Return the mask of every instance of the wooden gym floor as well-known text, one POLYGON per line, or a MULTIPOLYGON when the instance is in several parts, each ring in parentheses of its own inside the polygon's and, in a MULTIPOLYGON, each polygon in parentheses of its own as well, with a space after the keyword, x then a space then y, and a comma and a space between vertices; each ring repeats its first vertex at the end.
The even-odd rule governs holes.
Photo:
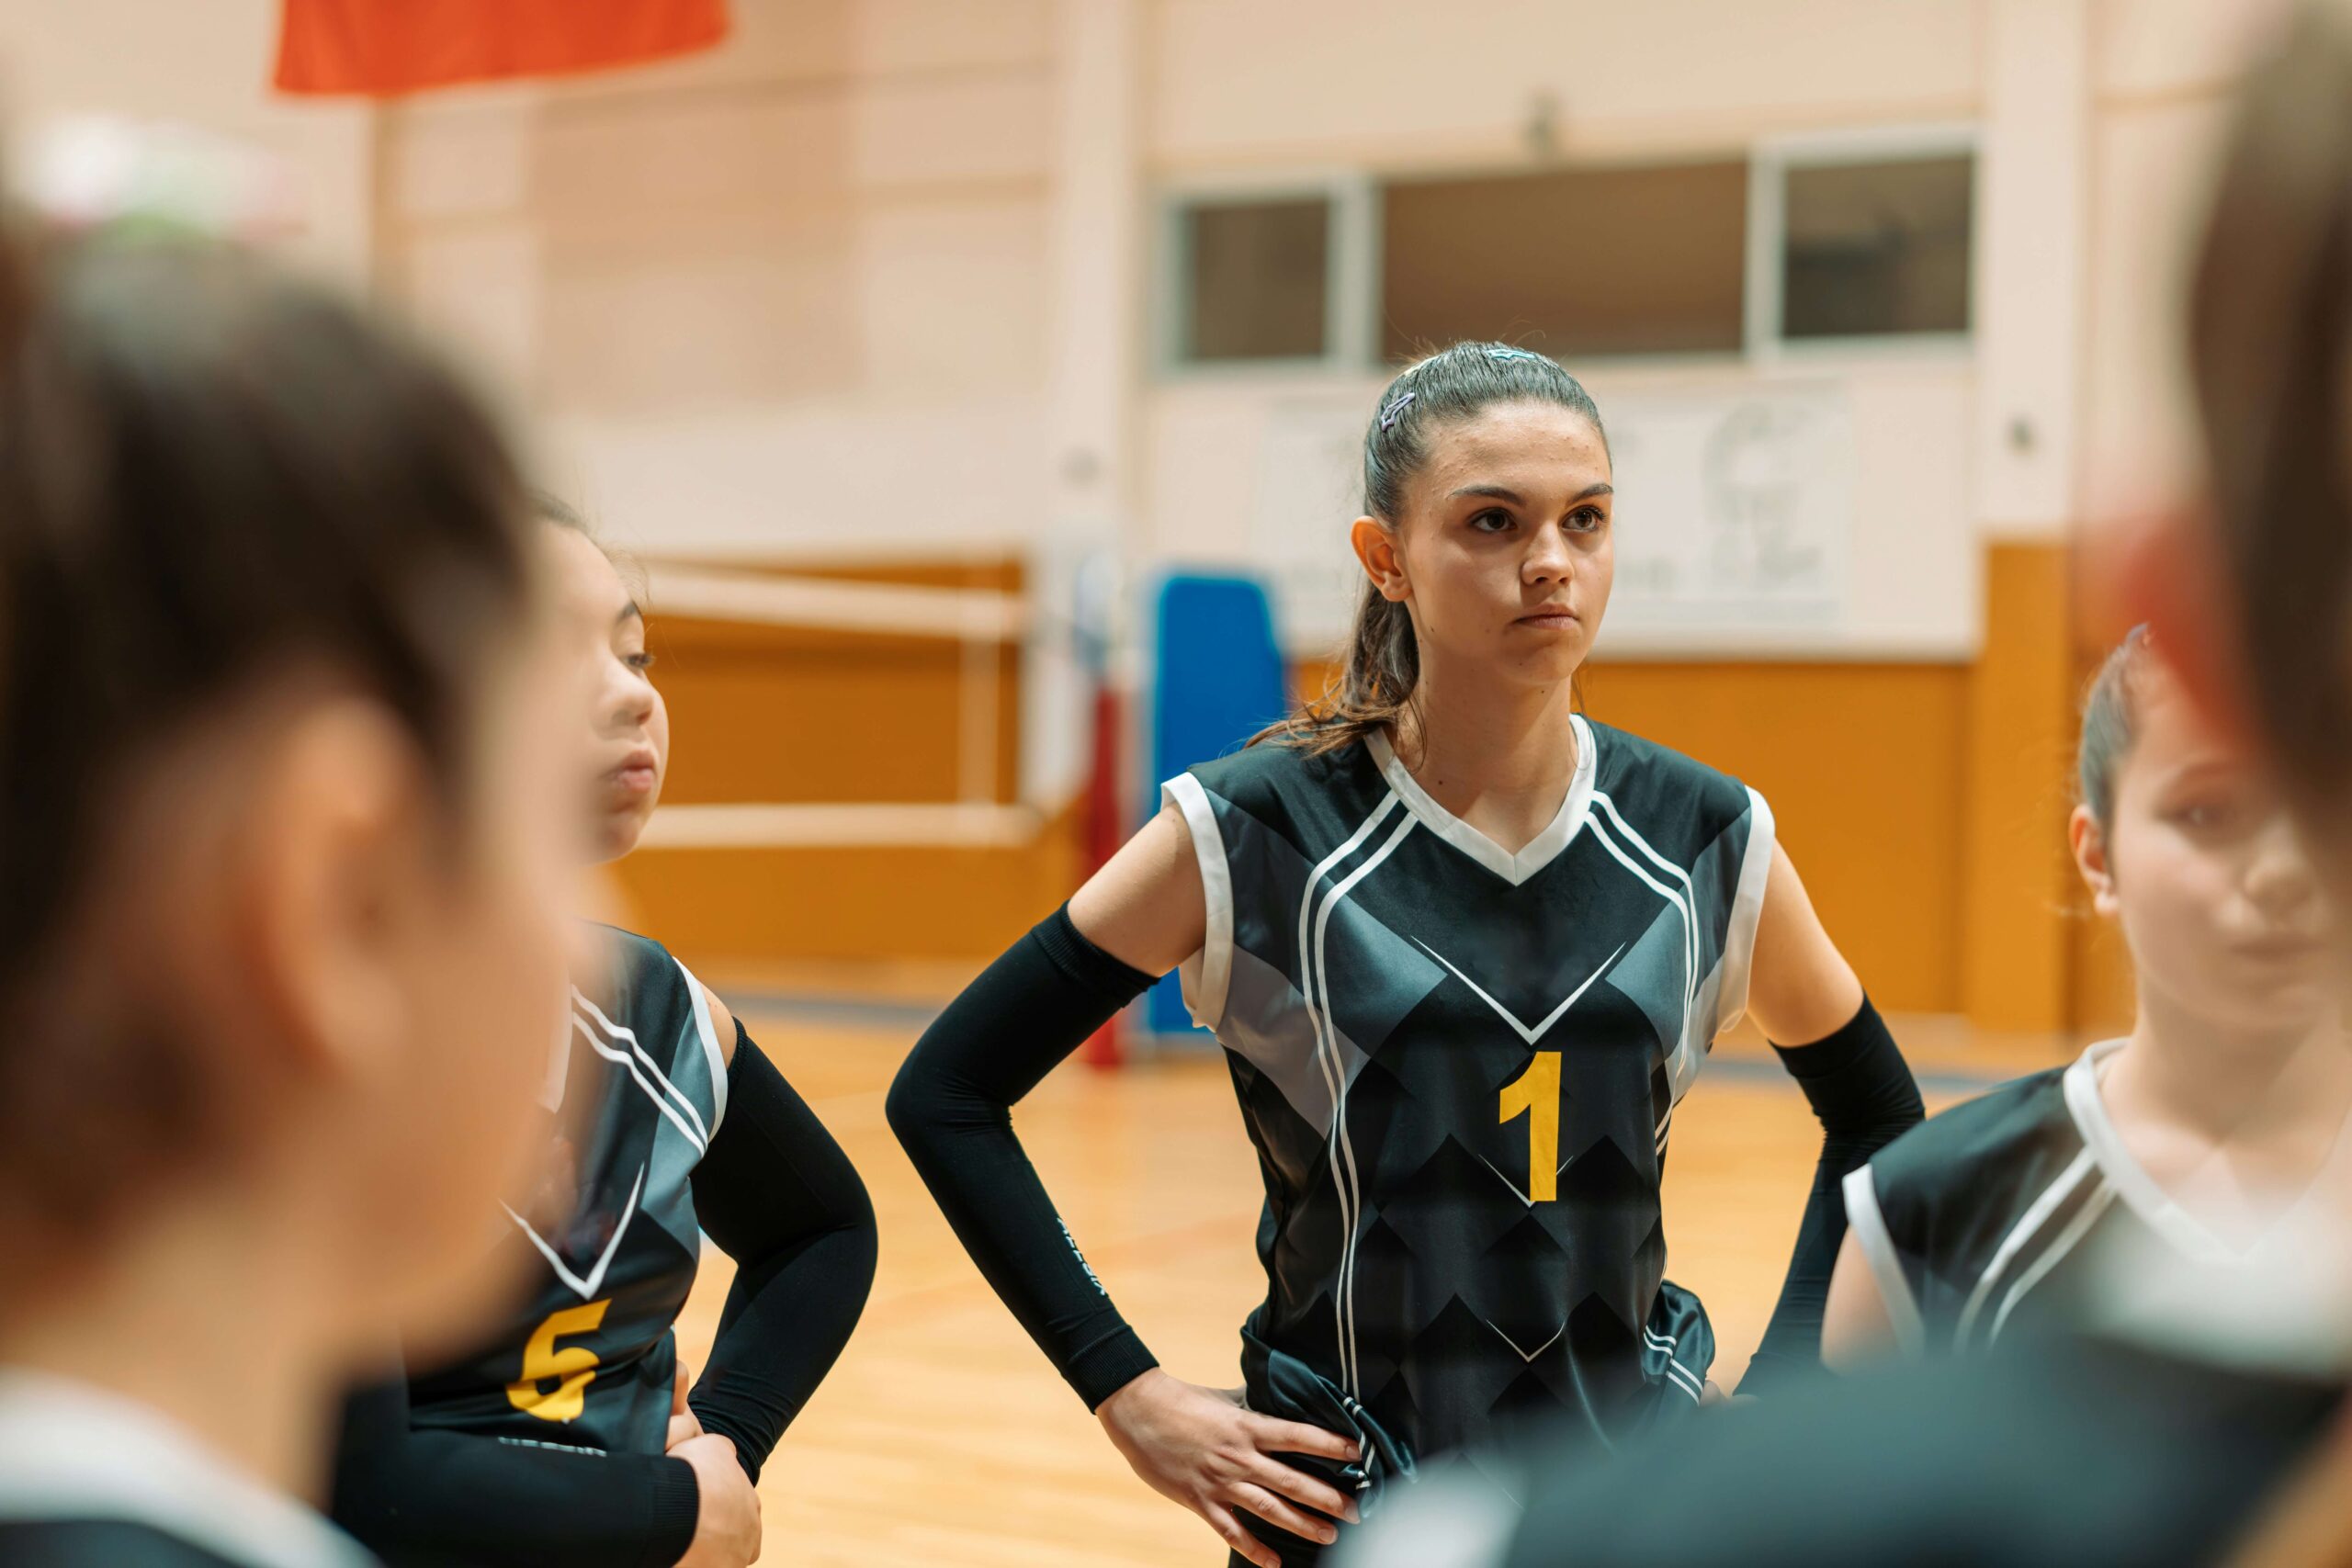
MULTIPOLYGON (((880 1267, 867 1312, 842 1359, 768 1465, 762 1485, 769 1562, 866 1568, 1095 1568, 1222 1564, 1226 1552, 1204 1525, 1139 1482, 976 1272, 890 1135, 882 1112, 886 1088, 931 1010, 916 1002, 824 1002, 743 993, 737 1005, 749 1028, 848 1151, 870 1188, 881 1229, 880 1267)), ((1222 1059, 1204 1052, 1102 1073, 1073 1065, 1057 1071, 1016 1113, 1023 1138, 1064 1215, 1122 1310, 1171 1372, 1204 1384, 1238 1384, 1238 1326, 1263 1292, 1252 1245, 1261 1193, 1222 1059)), ((1819 1134, 1801 1097, 1758 1043, 1726 1043, 1679 1111, 1665 1189, 1671 1276, 1706 1301, 1722 1348, 1713 1377, 1734 1383, 1770 1311, 1810 1180, 1819 1134)), ((1894 1020, 1934 1109, 2000 1077, 2067 1060, 2074 1048, 2063 1040, 1974 1038, 1945 1020, 1894 1020)), ((731 1268, 710 1253, 680 1327, 681 1352, 697 1368, 707 1352, 731 1268)))

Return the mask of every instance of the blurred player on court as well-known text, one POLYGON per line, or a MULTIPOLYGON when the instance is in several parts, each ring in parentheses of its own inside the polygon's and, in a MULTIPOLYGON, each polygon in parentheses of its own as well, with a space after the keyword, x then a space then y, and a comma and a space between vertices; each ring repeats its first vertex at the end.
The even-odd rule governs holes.
MULTIPOLYGON (((836 1142, 717 998, 655 942, 605 926, 582 926, 569 1039, 554 1061, 543 1100, 560 1129, 552 1180, 542 1203, 508 1211, 505 1240, 532 1281, 495 1330, 462 1357, 376 1389, 356 1402, 336 1481, 336 1517, 392 1562, 740 1566, 760 1555, 759 1469, 840 1353, 863 1308, 876 1261, 874 1216, 861 1180, 836 1142), (705 1233, 738 1265, 709 1361, 688 1394, 673 1328, 694 1282, 705 1233)), ((616 859, 635 847, 655 806, 670 756, 667 709, 651 682, 643 608, 609 558, 563 503, 541 495, 539 541, 553 565, 571 653, 591 680, 590 732, 598 860, 616 859)))
POLYGON ((1751 1382, 1816 1362, 1821 1308, 1843 1225, 1838 1179, 1920 1115, 1911 1076, 1851 970, 1823 931, 1759 795, 1720 773, 1576 713, 1573 682, 1599 628, 1611 585, 1611 464, 1598 410, 1552 360, 1501 344, 1463 343, 1408 367, 1385 393, 1364 439, 1365 509, 1352 541, 1368 580, 1343 685, 1333 701, 1166 784, 1164 809, 1067 904, 980 976, 928 1031, 891 1091, 891 1123, 980 1268, 1148 1484, 1204 1516, 1235 1556, 1267 1567, 1311 1561, 1384 1482, 1544 1417, 1571 1425, 1592 1451, 1687 1415, 1702 1400, 1713 1338, 1697 1298, 1668 1281, 1657 1186, 1676 1109, 1718 1032, 1747 1010, 1776 1040, 1829 1132, 1791 1275, 1751 1382), (1243 1330, 1244 1402, 1160 1371, 1078 1253, 1010 1128, 1009 1107, 1154 976, 1181 965, 1190 1008, 1223 1043, 1268 1189, 1260 1241, 1269 1295, 1243 1330))
POLYGON ((0 276, 0 1563, 58 1568, 288 1568, 368 1560, 301 1501, 322 1491, 335 1399, 377 1324, 397 1314, 442 1345, 479 1307, 482 1206, 530 1186, 530 1101, 563 1020, 562 921, 580 831, 572 672, 554 637, 526 496, 501 432, 438 358, 325 292, 231 249, 137 221, 67 238, 11 236, 0 276))
POLYGON ((1898 1348, 1914 1352, 1987 1349, 2007 1333, 2081 1320, 2113 1274, 2168 1250, 2188 1264, 2225 1264, 2251 1254, 2312 1196, 2352 1182, 2344 1145, 2352 1093, 2352 1046, 2344 1031, 2328 908, 2276 789, 2201 716, 2138 630, 2104 662, 2086 706, 2078 763, 2081 800, 2070 823, 2074 854, 2101 915, 2119 920, 2133 959, 2139 1006, 2131 1035, 2092 1045, 2072 1066, 2034 1075, 1930 1118, 1846 1179, 1849 1231, 1831 1289, 1823 1350, 1834 1366, 1898 1348))

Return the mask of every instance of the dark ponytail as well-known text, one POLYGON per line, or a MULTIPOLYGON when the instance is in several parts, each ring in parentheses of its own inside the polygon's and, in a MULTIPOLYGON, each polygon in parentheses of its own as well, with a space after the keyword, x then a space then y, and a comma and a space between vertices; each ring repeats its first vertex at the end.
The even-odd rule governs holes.
MULTIPOLYGON (((1409 484, 1429 460, 1431 436, 1445 423, 1468 418, 1495 404, 1531 401, 1552 403, 1583 416, 1607 442, 1600 412, 1585 389, 1553 359, 1498 342, 1462 342, 1424 358, 1401 372, 1385 389, 1365 434, 1363 452, 1363 511, 1392 531, 1399 524, 1409 484)), ((1387 599, 1368 581, 1360 600, 1341 676, 1325 695, 1252 738, 1250 744, 1272 740, 1318 754, 1336 750, 1394 726, 1412 705, 1419 676, 1417 641, 1406 604, 1387 599)))

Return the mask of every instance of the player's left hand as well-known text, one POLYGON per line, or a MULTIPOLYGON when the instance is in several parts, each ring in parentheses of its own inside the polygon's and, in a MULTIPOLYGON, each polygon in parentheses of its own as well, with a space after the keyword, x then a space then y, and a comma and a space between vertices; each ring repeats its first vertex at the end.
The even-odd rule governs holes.
POLYGON ((687 1367, 682 1361, 677 1365, 673 1392, 673 1402, 664 1445, 665 1452, 676 1450, 682 1443, 705 1435, 697 1418, 688 1405, 688 1394, 691 1382, 687 1367))

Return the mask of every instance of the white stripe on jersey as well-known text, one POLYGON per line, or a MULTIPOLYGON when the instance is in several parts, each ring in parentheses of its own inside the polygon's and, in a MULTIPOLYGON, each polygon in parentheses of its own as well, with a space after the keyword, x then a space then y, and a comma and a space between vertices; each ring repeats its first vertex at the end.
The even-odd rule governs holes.
POLYGON ((1333 1112, 1333 1128, 1345 1159, 1350 1190, 1349 1219, 1340 1262, 1340 1304, 1348 1390, 1359 1393, 1352 1291, 1352 1273, 1361 1202, 1360 1182, 1346 1119, 1347 1080, 1336 1059, 1336 1029, 1329 1016, 1329 973, 1324 953, 1330 914, 1355 885, 1378 867, 1418 824, 1419 819, 1407 812, 1396 830, 1363 863, 1334 887, 1317 912, 1314 930, 1314 976, 1322 999, 1322 1027, 1326 1040, 1327 1070, 1338 1083, 1333 1112))
POLYGON ((1684 932, 1685 968, 1682 1015, 1673 1056, 1679 1061, 1690 1048, 1695 993, 1695 924, 1690 908, 1680 895, 1651 875, 1618 845, 1598 817, 1590 819, 1594 839, 1626 869, 1673 906, 1681 920, 1684 932))
MULTIPOLYGON (((1351 1186, 1343 1171, 1340 1131, 1343 1096, 1342 1076, 1336 1071, 1335 1047, 1327 1046, 1325 1020, 1317 1000, 1310 946, 1311 919, 1325 874, 1356 850, 1400 802, 1392 789, 1353 833, 1310 871, 1301 902, 1297 939, 1302 998, 1315 1035, 1315 1059, 1322 1072, 1331 1105, 1332 1126, 1327 1134, 1328 1153, 1341 1213, 1343 1251, 1353 1240, 1356 1212, 1351 1186)), ((1355 1386, 1341 1324, 1342 1382, 1351 1390, 1355 1386)))
POLYGON ((698 1153, 707 1152, 708 1136, 696 1108, 669 1079, 643 1050, 632 1030, 615 1025, 587 998, 575 989, 574 999, 609 1035, 628 1041, 628 1049, 625 1051, 601 1039, 578 1010, 574 1012, 574 1025, 598 1055, 626 1067, 636 1083, 695 1145, 698 1153))
POLYGON ((1954 1346, 1963 1346, 2001 1274, 2056 1210, 2097 1167, 2091 1149, 2085 1147, 2062 1173, 2024 1213, 2004 1238, 1968 1298, 1960 1317, 1954 1337, 1954 1346))
POLYGON ((2116 1197, 2116 1189, 2103 1179, 2072 1222, 2007 1293, 1987 1332, 1985 1343, 1988 1348, 1996 1339, 2009 1315, 2023 1296, 2069 1254, 2101 1216, 2116 1197))
POLYGON ((714 1139, 726 1113, 728 1096, 728 1063, 718 1042, 705 989, 683 963, 672 957, 687 987, 696 1030, 705 1051, 710 1078, 713 1111, 709 1125, 710 1137, 714 1139))
POLYGON ((1866 1164, 1849 1173, 1842 1183, 1849 1227, 1860 1248, 1877 1287, 1899 1348, 1908 1355, 1920 1355, 1927 1349, 1927 1337, 1922 1317, 1880 1208, 1871 1168, 1866 1164))
POLYGON ((560 1280, 585 1301, 594 1297, 635 1216, 645 1180, 646 1168, 641 1167, 623 1213, 601 1256, 584 1278, 570 1269, 558 1253, 518 1212, 502 1203, 503 1210, 547 1260, 560 1280))

